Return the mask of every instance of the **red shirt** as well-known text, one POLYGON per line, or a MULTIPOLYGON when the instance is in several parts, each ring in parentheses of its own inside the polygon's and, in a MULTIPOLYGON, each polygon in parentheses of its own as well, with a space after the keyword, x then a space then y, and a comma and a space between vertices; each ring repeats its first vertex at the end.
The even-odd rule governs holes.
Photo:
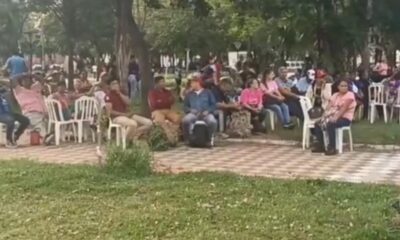
POLYGON ((169 90, 165 89, 154 89, 150 91, 148 96, 149 100, 150 107, 153 111, 156 110, 171 109, 171 108, 174 103, 174 98, 172 94, 169 90))
POLYGON ((112 110, 123 113, 127 113, 128 111, 128 106, 123 100, 119 93, 115 91, 110 91, 106 94, 105 98, 105 102, 107 103, 111 103, 112 107, 112 110))

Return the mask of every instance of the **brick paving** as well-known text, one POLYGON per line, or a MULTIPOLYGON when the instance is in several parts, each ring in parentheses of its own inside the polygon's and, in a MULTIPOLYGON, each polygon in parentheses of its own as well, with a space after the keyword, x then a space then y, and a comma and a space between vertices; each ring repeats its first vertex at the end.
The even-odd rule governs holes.
MULTIPOLYGON (((174 173, 185 172, 211 171, 230 172, 250 176, 256 176, 289 179, 324 179, 334 181, 377 183, 392 184, 400 185, 400 152, 383 153, 361 152, 346 153, 333 157, 327 157, 322 154, 313 154, 308 151, 303 151, 297 147, 289 146, 279 146, 260 144, 231 143, 212 149, 192 149, 185 147, 181 147, 165 152, 154 153, 157 170, 174 173)), ((99 159, 96 153, 96 145, 86 144, 68 144, 68 145, 44 147, 26 147, 12 150, 1 147, 0 152, 1 159, 7 160, 12 159, 29 159, 45 163, 68 164, 89 164, 94 165, 99 163, 99 159)))

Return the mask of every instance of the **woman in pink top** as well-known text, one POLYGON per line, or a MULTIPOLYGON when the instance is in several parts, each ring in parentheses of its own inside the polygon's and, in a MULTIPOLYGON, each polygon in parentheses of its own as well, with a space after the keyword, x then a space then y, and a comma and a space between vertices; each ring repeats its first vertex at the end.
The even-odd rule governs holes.
POLYGON ((348 126, 350 125, 353 119, 355 110, 357 105, 354 93, 349 91, 348 85, 349 87, 348 81, 344 80, 341 80, 338 86, 339 92, 335 93, 331 98, 327 108, 321 121, 317 124, 316 124, 314 133, 318 141, 312 150, 312 152, 319 153, 323 152, 327 155, 337 155, 336 144, 336 129, 348 126), (324 144, 323 130, 327 131, 329 138, 328 148, 325 152, 324 144))
POLYGON ((263 108, 263 93, 259 86, 259 82, 255 78, 248 81, 248 87, 242 91, 240 98, 241 105, 248 111, 250 112, 251 116, 251 123, 253 127, 253 133, 264 133, 266 130, 263 124, 265 117, 265 112, 263 108))
POLYGON ((262 80, 261 89, 264 95, 263 99, 264 107, 271 110, 275 113, 285 129, 293 129, 294 125, 291 121, 288 105, 284 103, 285 97, 280 93, 279 88, 277 84, 274 79, 275 79, 275 75, 272 69, 266 69, 263 74, 262 80))

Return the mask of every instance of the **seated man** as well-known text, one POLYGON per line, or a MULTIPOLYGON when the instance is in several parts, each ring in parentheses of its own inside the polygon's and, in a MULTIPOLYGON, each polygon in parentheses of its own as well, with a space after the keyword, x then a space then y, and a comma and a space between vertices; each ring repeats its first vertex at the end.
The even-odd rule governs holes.
POLYGON ((47 110, 44 101, 44 99, 41 93, 41 88, 37 82, 36 87, 37 88, 33 88, 31 80, 29 76, 25 75, 20 77, 14 81, 12 81, 14 84, 14 94, 24 116, 26 116, 30 121, 30 127, 34 130, 38 130, 41 136, 44 137, 46 136, 47 126, 46 120, 47 116, 47 110))
POLYGON ((181 118, 177 112, 172 110, 172 107, 175 101, 174 97, 170 91, 165 88, 165 79, 161 76, 157 76, 155 79, 155 88, 149 92, 148 96, 150 108, 151 108, 153 121, 156 123, 163 123, 167 120, 175 124, 180 124, 181 118))
POLYGON ((297 81, 296 86, 295 85, 298 94, 302 96, 305 96, 309 88, 315 79, 316 72, 312 69, 309 69, 306 76, 301 78, 297 81))
POLYGON ((136 139, 145 132, 151 128, 153 124, 151 120, 141 116, 130 113, 129 107, 130 103, 130 99, 125 95, 121 92, 120 83, 116 80, 111 80, 109 83, 109 90, 106 94, 105 100, 106 104, 106 108, 109 112, 114 123, 130 128, 128 130, 127 137, 130 139, 136 139))
POLYGON ((10 106, 9 101, 6 96, 8 90, 2 89, 0 91, 0 123, 6 124, 6 148, 17 148, 17 142, 19 138, 23 133, 30 123, 28 118, 22 115, 17 113, 13 113, 10 106), (19 122, 19 127, 14 133, 15 127, 15 121, 19 122))
POLYGON ((209 132, 212 136, 216 132, 217 128, 217 122, 214 116, 214 112, 216 109, 216 103, 215 98, 210 90, 203 88, 201 84, 201 75, 195 73, 191 80, 191 85, 192 91, 187 94, 184 101, 184 111, 186 115, 183 119, 183 130, 184 138, 186 142, 189 140, 190 129, 193 124, 198 120, 204 120, 208 126, 209 132))
POLYGON ((295 89, 294 82, 291 80, 287 78, 288 70, 284 67, 280 67, 279 70, 279 76, 276 80, 277 83, 279 87, 279 90, 281 93, 285 98, 285 103, 288 105, 291 116, 295 116, 301 120, 304 118, 299 100, 299 96, 293 92, 293 89, 295 89))
MULTIPOLYGON (((235 111, 239 111, 241 109, 241 105, 237 102, 232 101, 228 96, 229 92, 233 91, 234 90, 232 84, 232 83, 229 79, 223 78, 225 79, 221 79, 221 80, 217 86, 213 86, 211 90, 215 98, 216 102, 217 109, 222 111, 224 112, 224 116, 225 118, 235 111)), ((226 122, 224 118, 224 123, 226 122)))
POLYGON ((50 98, 52 98, 60 102, 62 110, 63 117, 65 121, 71 120, 72 119, 73 105, 74 97, 73 95, 68 93, 68 91, 64 82, 59 82, 57 85, 57 91, 50 96, 50 98))

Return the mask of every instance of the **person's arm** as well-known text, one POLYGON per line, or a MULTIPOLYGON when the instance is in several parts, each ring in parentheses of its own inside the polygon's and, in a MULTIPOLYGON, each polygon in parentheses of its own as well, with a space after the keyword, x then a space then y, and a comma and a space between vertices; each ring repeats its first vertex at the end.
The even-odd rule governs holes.
POLYGON ((353 99, 348 99, 344 101, 344 103, 337 113, 335 115, 333 118, 334 123, 335 122, 340 118, 342 117, 344 113, 348 110, 350 106, 353 102, 354 101, 356 100, 353 99))
POLYGON ((216 110, 216 100, 214 96, 211 91, 208 91, 208 95, 209 105, 206 111, 209 113, 214 113, 216 110))
POLYGON ((299 97, 295 94, 291 92, 291 90, 284 88, 280 87, 279 90, 282 95, 286 97, 289 97, 298 99, 299 97))
POLYGON ((125 104, 129 106, 130 105, 130 101, 129 97, 128 97, 121 92, 119 92, 119 93, 121 97, 121 98, 125 104))
POLYGON ((7 59, 6 63, 5 64, 2 68, 2 72, 3 70, 4 72, 9 70, 10 68, 10 59, 7 59))
POLYGON ((189 113, 191 112, 191 108, 190 104, 189 95, 187 94, 184 99, 184 111, 185 113, 189 113))

